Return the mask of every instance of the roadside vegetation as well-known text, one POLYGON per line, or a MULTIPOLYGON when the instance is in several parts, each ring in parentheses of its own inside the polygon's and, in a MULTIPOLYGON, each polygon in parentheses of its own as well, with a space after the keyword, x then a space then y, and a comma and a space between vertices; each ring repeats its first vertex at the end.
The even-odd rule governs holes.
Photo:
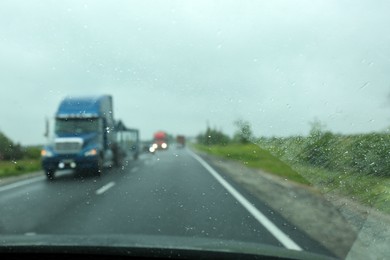
POLYGON ((374 207, 390 214, 390 134, 385 132, 381 133, 372 133, 352 135, 347 135, 335 134, 329 131, 324 130, 324 126, 317 122, 313 122, 311 131, 309 135, 305 137, 301 136, 277 138, 260 138, 256 140, 256 144, 267 150, 288 164, 315 186, 320 188, 325 193, 330 193, 343 195, 366 205, 374 207))
POLYGON ((260 169, 278 176, 289 180, 308 185, 310 184, 309 182, 295 171, 288 165, 267 151, 262 149, 254 144, 248 144, 231 143, 224 145, 215 145, 209 146, 201 144, 195 144, 194 147, 199 150, 220 157, 237 161, 248 167, 260 169))
POLYGON ((40 170, 41 168, 40 160, 22 159, 24 160, 10 161, 1 161, 0 164, 0 178, 5 177, 20 175, 34 172, 40 170))
POLYGON ((249 123, 241 120, 235 121, 235 124, 238 129, 233 138, 231 138, 220 131, 208 127, 205 132, 198 135, 197 138, 197 144, 194 144, 194 147, 199 150, 222 158, 234 160, 239 162, 246 166, 263 170, 267 172, 292 181, 307 185, 309 185, 309 182, 295 171, 288 165, 269 152, 252 143, 252 132, 249 123))
POLYGON ((385 132, 354 135, 342 135, 326 131, 324 126, 318 121, 311 123, 311 130, 309 136, 275 137, 269 138, 253 136, 249 123, 240 120, 235 122, 237 130, 232 138, 217 130, 207 129, 205 133, 201 133, 197 139, 196 149, 221 157, 238 161, 249 167, 258 168, 268 172, 299 183, 310 184, 318 188, 324 193, 330 193, 335 195, 346 196, 365 205, 374 207, 390 214, 390 134, 385 132))
POLYGON ((41 168, 40 163, 40 147, 36 146, 21 146, 20 144, 12 142, 7 136, 0 132, 0 178, 24 174, 33 172, 38 170, 41 168))

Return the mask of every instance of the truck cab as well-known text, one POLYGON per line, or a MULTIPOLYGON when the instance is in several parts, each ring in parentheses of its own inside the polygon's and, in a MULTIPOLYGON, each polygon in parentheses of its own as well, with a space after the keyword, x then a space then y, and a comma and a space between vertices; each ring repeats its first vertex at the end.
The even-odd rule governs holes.
POLYGON ((162 131, 161 131, 154 133, 154 140, 153 145, 154 151, 157 150, 167 150, 168 148, 168 137, 166 133, 162 131))
POLYGON ((118 153, 115 138, 115 123, 113 118, 112 101, 112 97, 107 95, 96 97, 85 97, 81 98, 67 97, 60 104, 55 116, 55 124, 54 135, 50 143, 45 146, 42 150, 42 166, 48 179, 54 178, 55 171, 66 169, 94 171, 98 176, 102 173, 104 165, 111 165, 115 162, 114 157, 118 153))

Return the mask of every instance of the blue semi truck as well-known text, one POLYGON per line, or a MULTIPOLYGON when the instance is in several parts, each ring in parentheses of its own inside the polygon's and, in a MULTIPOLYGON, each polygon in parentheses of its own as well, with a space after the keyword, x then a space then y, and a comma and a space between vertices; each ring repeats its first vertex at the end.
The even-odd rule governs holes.
POLYGON ((105 167, 121 165, 129 153, 137 159, 139 150, 139 135, 138 130, 132 129, 128 129, 121 121, 115 122, 113 114, 113 103, 111 95, 103 95, 96 97, 67 97, 61 102, 55 115, 55 125, 54 136, 48 145, 44 146, 41 153, 42 157, 42 166, 48 179, 53 179, 57 170, 72 169, 81 172, 91 171, 97 175, 101 175, 105 167))

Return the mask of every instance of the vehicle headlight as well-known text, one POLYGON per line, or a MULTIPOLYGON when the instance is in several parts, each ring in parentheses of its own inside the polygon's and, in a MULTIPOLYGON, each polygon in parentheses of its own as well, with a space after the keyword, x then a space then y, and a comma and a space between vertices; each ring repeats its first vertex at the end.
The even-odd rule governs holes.
POLYGON ((83 154, 86 156, 93 156, 97 155, 97 150, 95 149, 90 149, 92 150, 89 150, 83 154))
POLYGON ((155 150, 154 146, 153 145, 152 147, 149 148, 149 150, 152 154, 155 150))
POLYGON ((164 149, 168 148, 167 147, 167 144, 165 143, 164 143, 160 146, 164 149))
POLYGON ((155 143, 151 146, 155 149, 159 148, 157 147, 159 146, 155 143))
POLYGON ((54 154, 50 151, 46 149, 42 149, 41 152, 41 156, 44 157, 52 157, 53 155, 54 154))

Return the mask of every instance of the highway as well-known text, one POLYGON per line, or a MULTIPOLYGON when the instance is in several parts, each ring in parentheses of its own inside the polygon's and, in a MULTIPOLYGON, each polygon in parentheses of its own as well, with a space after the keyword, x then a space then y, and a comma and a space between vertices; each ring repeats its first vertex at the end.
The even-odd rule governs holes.
POLYGON ((107 169, 101 177, 77 175, 69 171, 59 172, 53 181, 47 181, 44 175, 0 186, 0 235, 12 234, 32 235, 43 234, 94 235, 103 234, 134 234, 210 238, 258 243, 277 246, 299 251, 303 250, 323 254, 330 254, 322 246, 279 215, 273 210, 227 178, 224 173, 188 149, 172 149, 154 154, 142 154, 138 160, 130 160, 126 166, 119 168, 107 169))

